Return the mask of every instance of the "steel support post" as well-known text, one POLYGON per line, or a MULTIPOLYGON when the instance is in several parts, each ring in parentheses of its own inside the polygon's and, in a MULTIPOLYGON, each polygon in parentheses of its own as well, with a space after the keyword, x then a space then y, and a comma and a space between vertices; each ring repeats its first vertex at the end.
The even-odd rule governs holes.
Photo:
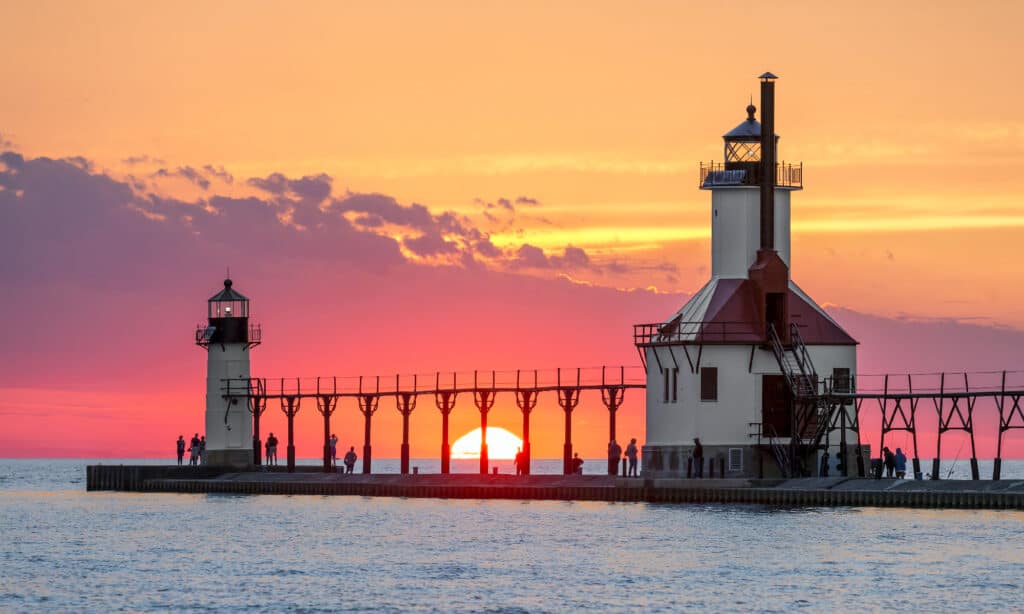
MULTIPOLYGON (((602 400, 609 413, 609 448, 612 442, 617 442, 616 437, 616 415, 623 402, 625 388, 621 385, 619 386, 603 386, 601 390, 602 394, 602 400)), ((619 454, 614 457, 609 455, 608 462, 608 475, 617 475, 619 460, 619 454)), ((604 379, 604 374, 602 371, 602 379, 604 379)))
MULTIPOLYGON (((912 443, 914 447, 914 454, 912 460, 912 467, 914 479, 918 479, 921 474, 921 468, 920 457, 918 451, 918 444, 916 434, 916 411, 919 400, 910 396, 909 401, 911 405, 911 422, 914 428, 911 432, 912 438, 912 443)), ((912 376, 908 373, 908 392, 913 393, 912 376)))
POLYGON ((1001 458, 1002 442, 1006 421, 1004 416, 1004 412, 1006 400, 1006 371, 1002 371, 1000 394, 995 400, 996 405, 999 415, 999 426, 996 455, 993 464, 993 480, 999 480, 1001 476, 1001 458))
MULTIPOLYGON (((325 393, 321 394, 318 390, 317 398, 317 408, 323 419, 323 452, 322 459, 324 472, 334 472, 330 441, 331 436, 330 419, 336 408, 338 400, 337 396, 325 393)), ((320 383, 318 379, 318 389, 320 388, 320 383)))
POLYGON ((372 461, 371 434, 371 425, 372 417, 378 408, 379 396, 375 394, 362 394, 358 397, 359 403, 359 408, 364 417, 364 441, 362 457, 362 473, 367 474, 371 473, 372 461))
POLYGON ((449 415, 454 408, 457 394, 455 391, 456 387, 456 376, 453 374, 452 390, 441 390, 439 384, 439 372, 435 384, 435 404, 440 411, 442 416, 441 472, 443 474, 450 474, 450 468, 449 415))
POLYGON ((248 385, 248 400, 249 410, 253 417, 253 465, 259 467, 262 463, 262 444, 260 430, 260 425, 261 417, 266 409, 267 403, 267 399, 265 393, 265 385, 258 379, 250 379, 248 385))
POLYGON ((936 454, 932 461, 931 480, 940 480, 941 464, 941 446, 942 436, 945 431, 944 425, 945 423, 943 413, 945 387, 944 386, 944 373, 940 373, 940 387, 938 397, 933 399, 933 403, 937 412, 938 420, 936 443, 936 454))
POLYGON ((296 395, 282 396, 282 410, 285 414, 287 418, 287 446, 286 450, 287 458, 287 471, 292 474, 295 470, 294 422, 294 418, 300 408, 301 402, 301 396, 296 395))
POLYGON ((496 373, 492 370, 492 382, 490 388, 480 389, 478 382, 478 374, 474 370, 474 403, 480 413, 481 419, 481 439, 479 463, 479 473, 483 475, 488 473, 489 461, 487 443, 487 419, 489 411, 493 408, 496 394, 495 387, 496 373))
POLYGON ((396 402, 397 408, 402 416, 402 441, 400 453, 401 457, 400 462, 400 474, 409 474, 410 457, 409 450, 409 421, 411 413, 415 409, 417 397, 416 391, 417 385, 415 374, 413 392, 404 391, 399 393, 400 383, 399 375, 396 375, 396 402))
POLYGON ((579 383, 580 377, 580 372, 577 368, 577 381, 575 387, 563 387, 561 380, 561 368, 558 371, 558 402, 564 413, 565 421, 563 452, 563 475, 569 475, 575 472, 573 471, 572 426, 571 418, 572 412, 578 405, 580 393, 579 383))
POLYGON ((522 388, 521 383, 520 372, 517 370, 516 383, 516 403, 522 414, 523 425, 522 434, 523 445, 522 450, 522 462, 520 470, 524 475, 530 475, 531 471, 530 415, 536 407, 538 398, 537 381, 537 372, 535 369, 533 388, 522 388))

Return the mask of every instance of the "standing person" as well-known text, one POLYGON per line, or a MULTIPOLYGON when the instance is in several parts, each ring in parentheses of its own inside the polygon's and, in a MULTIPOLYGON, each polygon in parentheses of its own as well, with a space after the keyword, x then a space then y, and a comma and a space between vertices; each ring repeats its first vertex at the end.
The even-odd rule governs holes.
POLYGON ((352 446, 345 456, 343 460, 346 468, 346 473, 350 474, 353 473, 354 466, 357 460, 357 456, 354 450, 354 446, 352 446))
POLYGON ((698 478, 702 478, 703 472, 703 447, 699 438, 694 438, 694 446, 692 454, 694 466, 694 477, 698 478))
POLYGON ((178 466, 182 466, 183 462, 183 459, 186 447, 186 443, 182 435, 180 435, 176 443, 177 462, 178 466))
POLYGON ((524 456, 521 448, 517 448, 517 451, 514 458, 514 462, 517 476, 524 474, 524 456))
POLYGON ((608 450, 608 471, 609 475, 617 475, 618 473, 619 460, 622 455, 622 448, 614 439, 609 443, 608 450))
POLYGON ((205 434, 200 438, 199 447, 199 465, 205 465, 206 461, 206 457, 205 453, 206 449, 206 445, 205 434))
POLYGON ((628 469, 627 476, 633 477, 637 477, 637 464, 638 448, 636 444, 636 438, 632 438, 625 451, 625 455, 628 460, 628 469))
POLYGON ((190 455, 189 466, 195 466, 198 464, 200 450, 199 448, 200 440, 197 432, 191 440, 188 448, 190 455))
POLYGON ((333 432, 329 440, 329 444, 331 461, 331 465, 336 471, 337 465, 337 443, 338 439, 333 432))
POLYGON ((887 478, 893 478, 896 465, 895 455, 893 453, 888 447, 883 447, 883 462, 887 478))
POLYGON ((902 448, 897 448, 894 458, 895 473, 897 479, 905 479, 907 458, 901 449, 902 448))
POLYGON ((571 467, 572 473, 577 474, 582 474, 582 466, 584 463, 583 459, 579 458, 578 451, 573 455, 571 467))
MULTIPOLYGON (((264 444, 265 451, 264 460, 265 466, 270 466, 270 439, 268 438, 264 444)), ((269 435, 272 436, 272 433, 269 435)))
POLYGON ((274 437, 272 432, 266 437, 266 464, 269 465, 272 460, 274 465, 278 464, 278 438, 274 437))

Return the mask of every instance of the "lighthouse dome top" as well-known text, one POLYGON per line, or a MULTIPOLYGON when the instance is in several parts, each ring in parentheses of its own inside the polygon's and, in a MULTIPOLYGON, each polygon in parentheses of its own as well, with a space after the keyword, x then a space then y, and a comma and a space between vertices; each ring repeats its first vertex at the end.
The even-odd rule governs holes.
MULTIPOLYGON (((761 125, 755 117, 757 109, 751 102, 746 108, 747 118, 731 130, 724 134, 723 137, 726 141, 759 141, 761 133, 761 125)), ((776 140, 780 137, 775 134, 776 140)))
MULTIPOLYGON (((752 102, 746 108, 747 118, 733 129, 723 135, 725 160, 727 165, 759 162, 761 155, 761 125, 755 117, 757 109, 752 102)), ((775 138, 776 147, 779 137, 776 133, 775 138)), ((734 169, 741 167, 729 166, 734 169)))
POLYGON ((228 278, 224 280, 224 288, 208 300, 212 301, 246 301, 249 299, 232 288, 233 284, 232 279, 228 278))
POLYGON ((248 317, 249 313, 249 299, 234 289, 232 280, 228 278, 224 280, 224 288, 208 300, 208 314, 210 318, 248 317))

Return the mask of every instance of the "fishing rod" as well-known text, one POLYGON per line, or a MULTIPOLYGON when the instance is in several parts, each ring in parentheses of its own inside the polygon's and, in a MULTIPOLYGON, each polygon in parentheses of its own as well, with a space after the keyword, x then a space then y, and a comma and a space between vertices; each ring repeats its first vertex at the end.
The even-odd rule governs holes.
POLYGON ((956 457, 949 470, 947 474, 947 479, 949 479, 952 475, 961 453, 965 442, 962 441, 956 457))

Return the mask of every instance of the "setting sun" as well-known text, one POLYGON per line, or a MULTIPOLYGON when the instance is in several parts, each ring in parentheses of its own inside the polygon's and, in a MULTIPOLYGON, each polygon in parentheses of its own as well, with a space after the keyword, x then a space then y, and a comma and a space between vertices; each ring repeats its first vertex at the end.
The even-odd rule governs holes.
MULTIPOLYGON (((498 427, 487 427, 487 435, 488 455, 490 459, 514 459, 517 451, 522 445, 522 440, 506 429, 498 427)), ((477 428, 456 439, 451 448, 451 457, 455 459, 475 459, 480 457, 481 429, 477 428)))

